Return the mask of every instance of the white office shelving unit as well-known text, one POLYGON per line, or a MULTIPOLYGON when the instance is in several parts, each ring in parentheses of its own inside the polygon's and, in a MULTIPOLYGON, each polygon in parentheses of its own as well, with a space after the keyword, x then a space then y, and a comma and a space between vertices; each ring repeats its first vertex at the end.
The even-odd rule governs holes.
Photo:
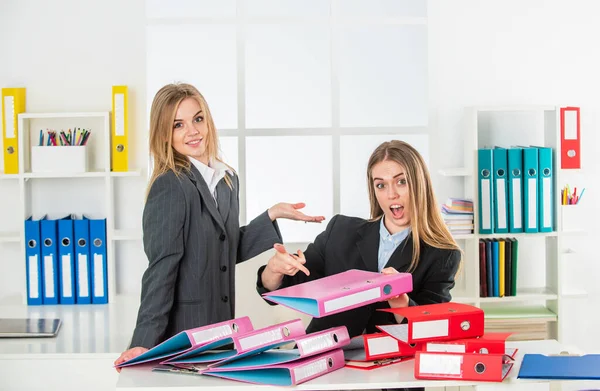
POLYGON ((462 178, 464 182, 464 196, 474 201, 474 234, 455 237, 465 254, 462 275, 452 293, 454 300, 475 305, 484 309, 487 319, 497 319, 508 311, 515 311, 515 318, 523 324, 540 318, 548 322, 550 337, 562 341, 563 335, 561 320, 565 298, 570 300, 588 296, 587 292, 579 287, 567 287, 563 279, 565 264, 564 255, 570 253, 564 244, 565 238, 583 234, 584 230, 563 229, 560 193, 567 170, 561 170, 560 143, 560 108, 553 106, 488 106, 484 107, 470 107, 465 110, 465 166, 438 171, 442 176, 462 178), (477 149, 495 145, 506 147, 517 145, 535 145, 553 148, 554 223, 555 231, 546 233, 533 233, 479 234, 477 149), (515 237, 519 242, 518 281, 523 282, 534 276, 538 283, 530 287, 525 287, 519 282, 516 296, 480 298, 479 255, 479 239, 515 237), (524 272, 538 269, 543 275, 531 276, 524 272), (529 134, 519 127, 534 125, 529 134))
POLYGON ((18 117, 19 173, 10 175, 0 173, 0 187, 14 193, 18 192, 16 204, 2 205, 0 211, 10 217, 3 226, 10 226, 9 231, 0 232, 0 244, 8 244, 18 246, 18 250, 12 249, 13 256, 2 256, 3 260, 10 260, 12 267, 4 269, 11 271, 14 286, 22 287, 21 301, 26 304, 25 238, 23 221, 29 217, 39 218, 46 215, 50 218, 59 218, 71 214, 93 218, 106 218, 106 222, 109 302, 114 302, 117 293, 116 272, 117 268, 115 248, 118 241, 132 241, 141 240, 141 230, 129 229, 121 229, 115 226, 115 203, 119 196, 116 192, 116 180, 125 177, 138 177, 142 174, 140 169, 124 172, 112 172, 110 150, 110 112, 66 112, 64 113, 21 113, 18 117), (46 173, 31 172, 31 147, 38 144, 40 130, 52 129, 59 130, 75 127, 91 129, 92 133, 88 142, 88 171, 81 173, 56 172, 46 173), (17 263, 14 258, 23 261, 17 263))

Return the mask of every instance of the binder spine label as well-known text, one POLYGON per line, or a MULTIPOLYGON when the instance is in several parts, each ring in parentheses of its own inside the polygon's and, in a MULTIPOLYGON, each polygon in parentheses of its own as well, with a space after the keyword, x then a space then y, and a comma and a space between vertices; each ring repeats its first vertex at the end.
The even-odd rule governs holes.
POLYGON ((387 337, 373 338, 368 338, 367 341, 368 349, 371 356, 379 355, 384 354, 393 353, 398 351, 398 345, 397 340, 392 337, 386 336, 387 337))
POLYGON ((492 211, 491 210, 491 206, 489 202, 491 195, 491 181, 488 179, 481 180, 482 208, 481 222, 482 228, 487 230, 492 229, 491 215, 492 211))
MULTIPOLYGON (((512 218, 513 216, 513 224, 514 228, 518 229, 522 229, 522 220, 521 201, 517 202, 513 201, 512 203, 513 213, 512 218)), ((512 200, 521 200, 521 187, 520 178, 512 178, 512 200)))
POLYGON ((28 256, 29 268, 29 297, 33 299, 39 298, 38 279, 39 279, 38 262, 38 255, 28 256))
POLYGON ((241 346, 244 351, 252 349, 263 345, 282 340, 283 336, 281 329, 274 329, 251 336, 244 338, 240 338, 239 342, 241 346))
POLYGON ((103 256, 99 254, 94 254, 93 263, 94 261, 94 296, 99 297, 104 297, 103 269, 103 256))
POLYGON ((330 300, 324 302, 324 309, 325 313, 331 312, 348 307, 373 300, 381 297, 381 291, 379 287, 356 293, 330 300))
POLYGON ((61 278, 62 284, 61 283, 63 297, 71 297, 73 296, 71 280, 71 262, 70 264, 71 255, 69 254, 67 255, 63 255, 61 261, 61 268, 62 274, 61 278))
POLYGON ((543 178, 542 182, 543 190, 543 202, 544 210, 542 211, 543 215, 543 221, 542 228, 551 228, 552 226, 551 209, 552 211, 551 186, 552 186, 551 182, 551 178, 543 178))
POLYGON ((302 352, 306 355, 319 351, 321 351, 332 348, 334 347, 335 343, 331 334, 327 334, 319 336, 310 338, 299 342, 298 344, 302 352))
POLYGON ((78 257, 78 281, 79 297, 89 297, 88 276, 87 255, 81 254, 78 257))
POLYGON ((324 358, 298 367, 294 369, 294 374, 295 382, 298 383, 305 379, 327 372, 327 360, 328 359, 324 358))
POLYGON ((453 376, 457 376, 461 375, 462 356, 458 355, 447 355, 420 353, 419 373, 424 374, 444 375, 453 376))
POLYGON ((462 353, 466 353, 466 346, 463 344, 446 344, 432 343, 428 343, 426 350, 429 352, 439 352, 462 353))
POLYGON ((444 337, 448 336, 449 323, 447 319, 440 319, 442 320, 437 320, 417 322, 413 323, 412 333, 413 339, 419 339, 437 337, 444 337))
POLYGON ((14 124, 15 120, 14 96, 4 96, 4 112, 5 132, 5 136, 8 140, 16 137, 15 132, 15 128, 14 124))
POLYGON ((497 228, 504 229, 508 228, 508 224, 506 218, 506 208, 507 208, 505 195, 506 193, 506 183, 504 178, 500 178, 496 180, 496 186, 497 202, 496 209, 497 207, 498 217, 497 228))
POLYGON ((54 289, 55 289, 54 284, 54 280, 53 276, 54 272, 53 263, 53 255, 44 256, 44 279, 45 297, 50 298, 55 298, 54 289))
POLYGON ((201 344, 209 342, 228 336, 232 334, 232 329, 230 325, 224 325, 205 330, 200 330, 191 334, 195 344, 201 344))
MULTIPOLYGON (((537 205, 537 178, 528 178, 529 194, 529 205, 537 205)), ((530 207, 528 211, 528 227, 526 228, 533 229, 537 229, 537 209, 534 207, 530 207)))

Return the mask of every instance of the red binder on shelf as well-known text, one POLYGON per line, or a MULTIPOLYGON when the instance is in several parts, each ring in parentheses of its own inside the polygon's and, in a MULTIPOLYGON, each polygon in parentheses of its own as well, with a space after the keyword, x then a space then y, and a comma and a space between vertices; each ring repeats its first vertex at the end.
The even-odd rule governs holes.
POLYGON ((581 168, 581 163, 580 120, 580 107, 564 107, 560 109, 560 132, 561 138, 560 142, 561 152, 561 169, 577 169, 581 168))
POLYGON ((408 322, 404 324, 384 325, 376 327, 382 331, 405 343, 412 343, 442 340, 448 340, 481 337, 484 333, 484 313, 482 309, 466 304, 450 302, 443 303, 401 308, 380 309, 380 311, 390 312, 407 318, 408 322))
POLYGON ((438 380, 442 379, 447 380, 460 380, 502 382, 512 368, 513 362, 505 362, 505 356, 501 354, 452 353, 428 352, 417 352, 415 357, 414 374, 416 379, 438 380))
POLYGON ((446 341, 429 342, 425 344, 423 351, 432 352, 465 353, 498 354, 502 354, 513 360, 518 349, 514 348, 507 348, 505 344, 506 339, 513 333, 487 333, 480 337, 446 341))

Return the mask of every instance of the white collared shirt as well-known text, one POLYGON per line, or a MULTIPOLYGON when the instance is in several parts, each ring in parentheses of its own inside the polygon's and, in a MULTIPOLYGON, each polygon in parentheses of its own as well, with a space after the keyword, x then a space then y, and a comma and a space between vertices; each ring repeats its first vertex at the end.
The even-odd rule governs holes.
POLYGON ((382 216, 380 223, 380 242, 378 254, 378 269, 380 272, 384 268, 392 254, 397 248, 407 237, 411 231, 410 227, 394 234, 390 234, 385 226, 384 221, 385 216, 382 216))
POLYGON ((198 170, 201 174, 207 185, 211 194, 218 204, 216 190, 217 185, 221 179, 223 179, 226 173, 233 175, 232 171, 223 163, 219 161, 210 161, 208 166, 196 159, 189 157, 190 160, 198 170))

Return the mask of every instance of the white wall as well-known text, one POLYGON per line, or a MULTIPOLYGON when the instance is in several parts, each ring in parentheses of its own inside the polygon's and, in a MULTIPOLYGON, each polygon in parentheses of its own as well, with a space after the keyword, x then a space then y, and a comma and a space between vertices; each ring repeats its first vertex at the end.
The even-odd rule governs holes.
MULTIPOLYGON (((582 130, 584 139, 583 164, 587 171, 586 196, 590 202, 598 182, 588 173, 597 172, 600 161, 593 158, 599 114, 600 60, 596 53, 600 27, 595 18, 600 12, 600 4, 592 0, 567 2, 534 0, 527 1, 429 0, 428 24, 429 32, 429 91, 431 135, 430 164, 439 198, 462 193, 462 184, 455 179, 443 178, 436 174, 438 168, 457 167, 463 164, 461 115, 463 106, 487 104, 537 104, 578 105, 582 107, 582 130)), ((0 3, 0 86, 27 86, 27 111, 65 111, 110 110, 110 85, 125 84, 130 86, 131 128, 130 138, 132 167, 145 168, 147 159, 146 101, 145 9, 143 0, 98 0, 81 2, 74 0, 5 0, 0 3)), ((240 315, 249 314, 260 324, 273 322, 272 316, 285 317, 298 316, 283 309, 275 310, 262 302, 254 292, 256 268, 268 259, 268 253, 238 267, 238 306, 240 315)), ((600 288, 590 285, 591 295, 573 308, 573 325, 569 340, 599 350, 600 341, 593 331, 600 327, 600 316, 590 310, 600 297, 600 288), (587 311, 577 311, 589 302, 587 311)), ((127 268, 134 258, 143 256, 140 246, 130 243, 118 261, 123 268, 119 284, 137 286, 141 270, 127 268)), ((0 244, 0 262, 3 272, 22 267, 20 260, 8 257, 11 244, 0 244)), ((600 276, 598 260, 590 244, 588 266, 589 275, 600 276)), ((127 211, 126 224, 137 226, 141 217, 137 207, 127 211)), ((598 231, 593 223, 600 215, 596 208, 589 219, 591 244, 598 231)), ((143 193, 146 184, 141 179, 134 180, 131 191, 143 193)), ((14 202, 1 185, 0 202, 14 202)), ((0 288, 0 298, 6 293, 0 288)))

